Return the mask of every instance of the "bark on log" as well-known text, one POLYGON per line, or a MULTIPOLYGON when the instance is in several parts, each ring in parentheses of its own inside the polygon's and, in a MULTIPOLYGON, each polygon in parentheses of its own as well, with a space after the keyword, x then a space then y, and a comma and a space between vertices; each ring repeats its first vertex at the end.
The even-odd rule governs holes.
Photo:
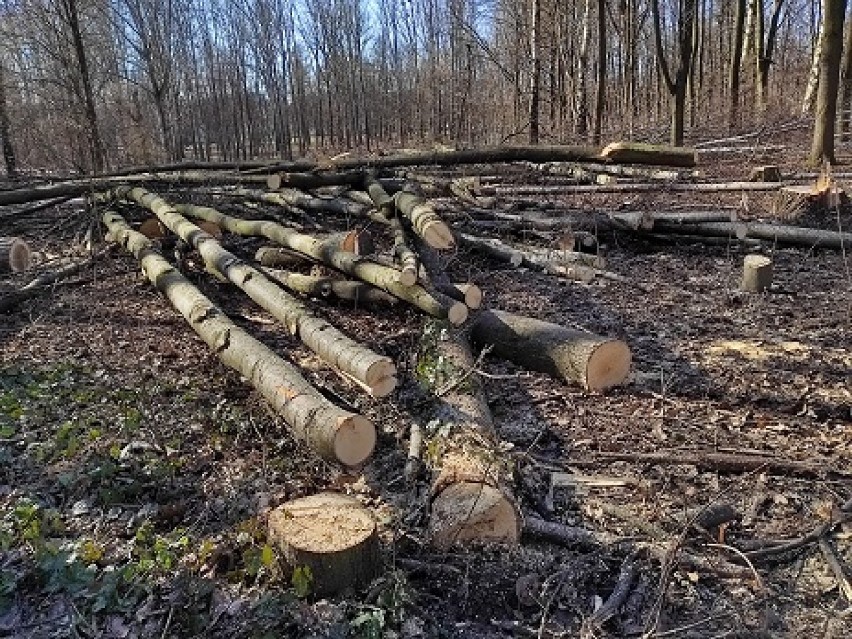
POLYGON ((357 278, 384 290, 398 298, 411 304, 429 315, 448 320, 455 325, 463 324, 469 315, 466 306, 437 293, 430 292, 418 285, 406 286, 399 282, 399 271, 326 244, 320 240, 285 227, 273 222, 242 220, 225 215, 214 209, 195 207, 189 215, 214 222, 229 232, 241 235, 261 236, 353 277, 357 278))
POLYGON ((394 196, 394 202, 398 211, 409 220, 414 231, 419 236, 432 248, 443 250, 452 249, 456 244, 451 230, 435 211, 433 207, 424 199, 412 193, 401 191, 394 196))
POLYGON ((304 379, 297 369, 233 323, 216 306, 154 250, 151 242, 141 234, 130 229, 121 217, 107 210, 102 218, 113 237, 141 261, 144 274, 164 294, 198 334, 226 365, 242 374, 283 417, 297 438, 303 441, 323 458, 350 467, 360 466, 371 456, 376 440, 375 427, 366 418, 341 409, 331 403, 304 379))
POLYGON ((775 182, 731 182, 709 183, 631 183, 623 183, 584 185, 501 185, 482 187, 480 191, 484 194, 507 198, 512 197, 556 195, 586 193, 647 193, 694 192, 708 193, 777 191, 783 184, 775 182))
POLYGON ((606 146, 601 153, 601 157, 611 162, 629 164, 646 164, 685 167, 694 167, 697 163, 697 157, 695 149, 690 148, 667 146, 630 142, 615 142, 606 146))
MULTIPOLYGON (((220 274, 245 292, 249 297, 283 323, 291 334, 298 337, 302 342, 329 364, 353 377, 378 396, 396 383, 396 368, 391 359, 376 353, 348 337, 323 319, 313 315, 303 303, 287 293, 257 270, 223 248, 213 237, 185 218, 159 196, 140 187, 132 188, 126 187, 114 190, 117 197, 125 197, 152 211, 171 230, 199 251, 209 269, 220 274)), ((198 207, 187 205, 183 208, 188 214, 196 215, 198 207)), ((215 219, 206 221, 216 224, 215 219)))
POLYGON ((506 262, 515 268, 520 267, 523 261, 523 253, 507 245, 498 239, 494 238, 483 238, 467 234, 459 233, 459 238, 465 246, 501 261, 506 262))
POLYGON ((329 186, 357 186, 363 181, 363 171, 348 171, 350 172, 334 173, 323 172, 317 173, 296 173, 290 172, 270 174, 266 180, 266 185, 270 190, 275 191, 283 187, 287 187, 299 189, 312 189, 329 186))
POLYGON ((472 338, 480 345, 492 344, 495 354, 532 370, 543 372, 562 379, 579 383, 588 390, 601 391, 624 383, 630 370, 631 352, 627 344, 621 341, 574 330, 552 323, 499 311, 489 310, 480 314, 472 328, 472 338))
POLYGON ((308 262, 313 262, 310 258, 300 253, 283 248, 270 246, 265 246, 259 248, 255 254, 255 261, 266 267, 292 268, 301 266, 308 262))
POLYGON ((399 282, 406 286, 411 286, 417 283, 418 273, 418 262, 417 255, 409 248, 403 226, 395 208, 394 200, 386 191, 371 175, 364 179, 369 196, 381 215, 387 222, 393 238, 393 253, 401 265, 399 282))
POLYGON ((5 273, 9 272, 16 273, 29 269, 31 258, 31 250, 26 242, 21 237, 4 237, 0 236, 0 273, 5 273))
POLYGON ((395 305, 399 302, 397 298, 381 290, 366 283, 327 277, 300 274, 278 269, 265 269, 264 273, 268 275, 288 288, 297 292, 318 297, 333 297, 343 300, 352 301, 356 303, 395 305))
POLYGON ((360 588, 368 585, 381 571, 381 559, 376 522, 372 514, 355 498, 337 493, 320 493, 288 502, 270 512, 268 523, 269 540, 280 549, 289 567, 303 579, 312 595, 327 596, 339 593, 349 588, 360 588))
MULTIPOLYGON (((757 239, 789 245, 819 248, 839 249, 852 246, 852 233, 838 232, 809 228, 759 223, 742 223, 708 222, 689 225, 687 232, 692 235, 704 235, 712 237, 736 237, 740 239, 757 239)), ((653 232, 668 232, 677 233, 686 230, 683 226, 664 221, 654 223, 653 232)))
POLYGON ((433 471, 432 500, 429 525, 432 541, 439 549, 445 549, 458 542, 473 540, 502 542, 516 544, 520 536, 520 515, 511 490, 511 469, 507 461, 500 453, 491 415, 481 389, 475 369, 476 364, 465 337, 443 322, 430 320, 423 329, 416 371, 419 381, 437 396, 438 403, 430 415, 434 433, 428 446, 433 471))
POLYGON ((748 178, 749 181, 758 182, 781 182, 782 178, 780 170, 777 165, 764 165, 753 167, 750 172, 748 178))
POLYGON ((743 275, 741 289, 746 292, 756 293, 765 291, 771 286, 773 275, 773 264, 771 259, 765 256, 757 254, 750 254, 745 256, 743 264, 743 275))

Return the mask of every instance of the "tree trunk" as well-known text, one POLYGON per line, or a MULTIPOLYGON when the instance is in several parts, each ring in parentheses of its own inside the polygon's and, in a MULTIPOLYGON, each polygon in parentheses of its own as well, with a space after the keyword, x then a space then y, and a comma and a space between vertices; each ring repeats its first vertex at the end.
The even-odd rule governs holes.
POLYGON ((1 62, 0 65, 0 138, 2 138, 2 149, 7 177, 11 180, 17 179, 17 166, 14 145, 11 136, 11 128, 8 110, 6 79, 5 70, 1 62))
POLYGON ((846 22, 846 28, 845 41, 843 47, 843 60, 841 74, 841 82, 840 117, 841 141, 847 141, 849 137, 849 133, 852 128, 852 18, 846 22))
POLYGON ((822 20, 819 27, 817 39, 815 43, 812 59, 801 110, 803 115, 808 115, 813 113, 816 102, 821 70, 821 61, 823 57, 823 49, 825 34, 825 16, 823 11, 822 20))
POLYGON ((530 128, 529 141, 531 145, 539 144, 540 128, 540 94, 541 64, 539 47, 540 33, 541 0, 532 0, 530 39, 531 70, 530 89, 529 124, 530 128))
MULTIPOLYGON (((391 359, 377 354, 346 336, 324 320, 313 315, 302 302, 286 293, 257 270, 224 249, 214 238, 186 219, 160 197, 142 188, 124 188, 115 190, 116 197, 125 197, 152 211, 169 229, 198 250, 208 267, 242 289, 249 297, 283 323, 289 331, 329 364, 356 379, 375 396, 386 396, 396 384, 396 369, 391 359)), ((198 207, 185 206, 184 210, 195 217, 198 207)))
POLYGON ((598 22, 598 60, 595 111, 592 142, 600 145, 603 120, 603 116, 606 105, 607 42, 606 15, 606 0, 598 0, 597 12, 598 22))
POLYGON ((511 469, 499 450, 491 414, 483 395, 475 369, 476 363, 465 338, 443 322, 429 320, 422 333, 416 369, 418 381, 437 396, 437 403, 429 415, 429 423, 435 425, 427 449, 435 451, 431 457, 437 461, 433 469, 432 502, 429 527, 433 543, 440 549, 445 549, 458 542, 473 540, 517 544, 520 536, 520 515, 511 490, 511 469))
POLYGON ((728 128, 732 131, 738 127, 740 123, 739 105, 740 101, 740 83, 744 34, 744 28, 747 0, 737 0, 737 6, 734 25, 733 39, 729 72, 729 89, 730 87, 728 122, 728 128))
POLYGON ((575 125, 574 131, 578 136, 585 137, 588 130, 588 96, 587 92, 588 60, 588 46, 590 27, 590 12, 591 0, 584 0, 583 9, 583 15, 581 21, 581 33, 579 49, 577 60, 577 79, 575 99, 576 106, 575 125))
POLYGON ((712 237, 747 239, 758 239, 781 244, 816 248, 841 249, 852 247, 852 233, 846 233, 791 226, 756 223, 741 223, 711 222, 691 224, 687 227, 677 223, 666 221, 654 221, 653 232, 662 232, 677 233, 685 231, 692 235, 700 235, 712 237))
POLYGON ((817 166, 825 162, 835 164, 834 138, 840 67, 843 41, 843 29, 847 0, 824 0, 823 35, 821 49, 819 80, 813 139, 810 157, 810 165, 817 166))
MULTIPOLYGON (((657 165, 683 167, 694 167, 697 163, 696 150, 676 145, 672 146, 656 145, 632 142, 615 142, 606 146, 601 153, 601 158, 614 163, 657 165)), ((683 109, 681 109, 681 127, 682 123, 683 109)))
POLYGON ((324 459, 353 467, 362 465, 372 454, 376 438, 375 428, 368 419, 335 407, 304 379, 298 370, 232 322, 216 306, 154 250, 150 240, 131 230, 120 216, 107 210, 102 218, 113 237, 140 260, 145 275, 164 294, 198 334, 226 365, 242 374, 284 418, 297 438, 305 442, 324 459))
POLYGON ((491 310, 481 313, 472 327, 472 338, 480 345, 493 345, 493 353, 529 369, 539 371, 569 381, 577 382, 588 390, 601 391, 624 383, 630 370, 631 353, 627 343, 566 328, 556 324, 504 312, 491 310))
POLYGON ((447 250, 455 247, 455 240, 451 230, 446 224, 436 213, 431 205, 424 199, 412 193, 400 191, 393 198, 397 210, 410 221, 412 228, 430 247, 441 250, 447 250))

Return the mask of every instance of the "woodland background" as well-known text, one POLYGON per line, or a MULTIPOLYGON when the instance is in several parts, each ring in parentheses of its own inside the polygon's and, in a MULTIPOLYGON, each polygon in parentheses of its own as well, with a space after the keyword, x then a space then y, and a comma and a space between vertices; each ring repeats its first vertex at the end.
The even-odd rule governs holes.
MULTIPOLYGON (((269 158, 442 143, 460 147, 517 142, 572 143, 620 138, 660 141, 671 137, 671 103, 682 102, 686 138, 782 123, 815 109, 822 3, 807 0, 60 0, 3 1, 0 11, 0 127, 7 169, 101 171, 121 165, 186 160, 269 158), (660 52, 668 64, 657 64, 660 52)), ((844 59, 840 114, 848 114, 852 90, 849 59, 844 59)))

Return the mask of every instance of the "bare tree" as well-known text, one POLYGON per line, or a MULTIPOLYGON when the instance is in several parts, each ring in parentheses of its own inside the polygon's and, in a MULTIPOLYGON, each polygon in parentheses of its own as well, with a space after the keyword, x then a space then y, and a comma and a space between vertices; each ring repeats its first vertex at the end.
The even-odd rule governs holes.
POLYGON ((843 29, 847 0, 823 0, 823 23, 818 92, 812 145, 810 159, 811 165, 818 165, 824 162, 835 163, 834 138, 836 111, 843 40, 843 29))

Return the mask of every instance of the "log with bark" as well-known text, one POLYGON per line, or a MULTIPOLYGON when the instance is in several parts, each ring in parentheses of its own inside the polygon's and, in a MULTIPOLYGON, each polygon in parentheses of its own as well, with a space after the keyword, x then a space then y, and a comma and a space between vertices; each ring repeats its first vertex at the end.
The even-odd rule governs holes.
POLYGON ((419 347, 416 374, 421 384, 436 396, 437 402, 428 416, 428 455, 426 461, 433 470, 429 527, 432 541, 439 549, 446 549, 456 543, 472 540, 517 543, 520 536, 520 514, 511 489, 512 481, 510 463, 500 452, 491 414, 483 395, 476 370, 476 363, 465 336, 444 322, 429 320, 423 330, 419 347))
POLYGON ((16 273, 29 269, 32 252, 26 241, 19 237, 6 237, 0 236, 0 273, 5 273, 9 272, 16 273))
POLYGON ((621 183, 585 185, 507 185, 483 186, 480 190, 483 194, 507 198, 525 196, 539 196, 586 193, 658 193, 681 192, 717 193, 732 192, 755 192, 776 191, 782 188, 782 184, 775 182, 725 182, 703 183, 630 183, 621 183))
POLYGON ((293 172, 275 173, 268 176, 266 180, 266 187, 273 191, 286 187, 301 189, 312 189, 329 186, 355 186, 363 182, 363 172, 358 170, 339 173, 322 172, 310 173, 297 173, 293 172))
POLYGON ((365 283, 361 282, 328 277, 301 274, 279 269, 264 269, 264 273, 295 292, 318 297, 332 297, 342 300, 352 301, 356 304, 373 304, 394 305, 398 303, 398 299, 382 290, 365 283))
POLYGON ((129 227, 119 215, 107 210, 102 217, 113 238, 140 260, 146 277, 162 292, 224 364, 237 371, 250 382, 284 419, 295 435, 323 458, 350 467, 360 466, 369 458, 375 445, 376 433, 373 424, 362 416, 344 410, 334 405, 305 380, 298 370, 235 324, 153 248, 151 241, 129 227))
POLYGON ((598 336, 551 323, 502 311, 488 310, 480 314, 473 325, 471 334, 474 341, 481 346, 491 345, 493 353, 531 370, 540 371, 565 380, 578 383, 588 390, 601 391, 624 383, 630 371, 631 357, 630 349, 623 341, 598 336))
MULTIPOLYGON (((728 238, 735 237, 742 239, 758 239, 785 245, 801 246, 811 248, 841 249, 852 246, 852 233, 840 232, 793 226, 758 223, 705 222, 689 225, 687 232, 691 235, 728 238)), ((676 233, 685 230, 682 225, 666 221, 656 221, 653 226, 653 232, 676 233)))
MULTIPOLYGON (((327 363, 355 379, 374 396, 383 397, 390 393, 396 385, 396 367, 390 359, 377 353, 346 336, 325 320, 314 315, 301 301, 287 293, 257 270, 226 250, 213 237, 185 218, 173 207, 157 195, 140 187, 120 187, 113 192, 116 197, 129 199, 150 210, 173 232, 198 250, 208 268, 222 276, 244 291, 249 297, 283 323, 290 333, 298 338, 327 363)), ((183 209, 189 214, 195 216, 199 207, 187 206, 183 209)), ((215 219, 206 221, 216 224, 215 219)))
POLYGON ((451 230, 435 211, 433 206, 416 194, 400 190, 393 198, 397 210, 408 219, 414 232, 433 248, 441 250, 452 249, 455 245, 455 240, 451 230))
POLYGON ((318 596, 327 596, 339 593, 347 589, 367 586, 381 571, 381 558, 376 521, 370 511, 355 498, 337 493, 321 493, 290 501, 271 511, 268 520, 268 540, 281 551, 295 583, 301 583, 307 593, 318 596))
POLYGON ((643 164, 684 167, 694 167, 697 163, 697 157, 695 149, 690 148, 656 145, 623 141, 609 144, 601 152, 601 157, 611 162, 629 164, 643 164))
POLYGON ((743 264, 743 273, 741 289, 746 292, 762 292, 766 290, 771 286, 773 275, 773 264, 771 259, 765 256, 757 254, 750 254, 745 256, 743 264))
POLYGON ((203 207, 195 207, 186 211, 188 215, 213 222, 229 232, 240 235, 264 237, 289 249, 384 290, 394 296, 411 304, 429 315, 448 320, 455 325, 463 324, 467 320, 468 310, 466 306, 437 292, 429 291, 419 285, 405 286, 399 280, 399 271, 346 251, 341 250, 332 243, 328 244, 317 238, 297 232, 273 222, 253 220, 243 220, 225 215, 214 209, 203 207))
POLYGON ((400 264, 400 283, 406 286, 411 286, 417 283, 418 273, 418 262, 417 255, 410 249, 402 223, 396 211, 394 200, 374 177, 370 175, 365 178, 364 185, 373 203, 388 225, 393 238, 393 249, 394 255, 400 264))

